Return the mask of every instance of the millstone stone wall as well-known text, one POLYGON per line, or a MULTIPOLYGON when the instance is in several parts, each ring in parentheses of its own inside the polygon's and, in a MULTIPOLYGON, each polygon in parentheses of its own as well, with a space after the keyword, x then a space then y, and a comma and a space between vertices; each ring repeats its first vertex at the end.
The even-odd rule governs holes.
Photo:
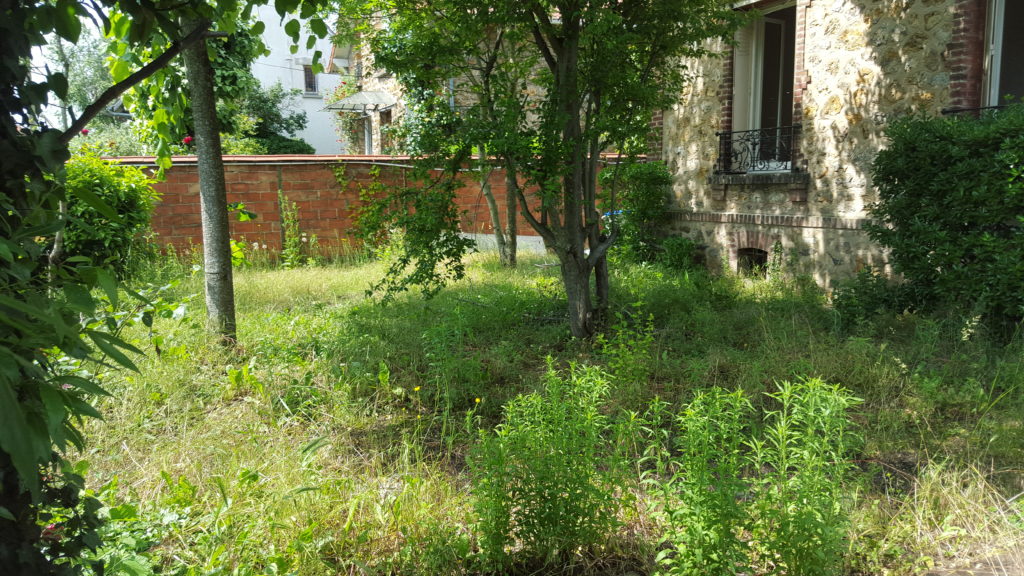
MULTIPOLYGON (((868 217, 867 208, 876 198, 869 172, 875 153, 884 145, 883 130, 890 119, 914 113, 936 114, 957 101, 952 91, 959 38, 957 12, 963 0, 797 0, 793 86, 793 123, 803 125, 795 172, 715 174, 719 131, 730 129, 734 103, 733 48, 721 42, 712 48, 724 56, 688 63, 694 77, 675 107, 663 113, 662 155, 675 177, 673 232, 687 235, 706 248, 708 265, 737 267, 743 249, 782 250, 781 259, 794 272, 810 274, 825 287, 867 265, 885 268, 885 254, 861 230, 868 217)), ((786 4, 752 4, 767 13, 786 4)))

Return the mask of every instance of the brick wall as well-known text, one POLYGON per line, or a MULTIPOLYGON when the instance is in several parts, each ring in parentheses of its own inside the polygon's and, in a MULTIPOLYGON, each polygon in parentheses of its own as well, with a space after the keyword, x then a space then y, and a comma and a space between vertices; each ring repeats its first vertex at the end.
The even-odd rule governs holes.
MULTIPOLYGON (((389 188, 409 185, 408 157, 329 156, 225 156, 225 175, 229 202, 240 202, 258 217, 241 223, 234 214, 229 218, 232 238, 258 243, 272 250, 280 249, 283 239, 278 191, 282 191, 288 200, 296 204, 301 232, 317 236, 322 246, 336 246, 353 241, 354 218, 360 191, 376 180, 389 188), (344 188, 339 183, 334 170, 342 165, 344 188)), ((185 250, 202 242, 197 164, 194 157, 177 157, 163 180, 154 186, 162 198, 153 211, 152 227, 160 242, 185 250)), ((467 232, 492 233, 488 208, 479 184, 471 175, 467 174, 464 185, 459 191, 457 202, 464 214, 463 230, 467 232)), ((495 170, 489 178, 504 220, 505 178, 503 170, 495 170)), ((153 169, 152 158, 123 158, 122 163, 153 169)), ((521 235, 535 235, 534 230, 519 216, 517 232, 521 235)))
POLYGON ((987 0, 957 0, 955 7, 952 38, 946 50, 950 68, 951 108, 973 108, 980 107, 984 100, 982 92, 984 69, 987 0))

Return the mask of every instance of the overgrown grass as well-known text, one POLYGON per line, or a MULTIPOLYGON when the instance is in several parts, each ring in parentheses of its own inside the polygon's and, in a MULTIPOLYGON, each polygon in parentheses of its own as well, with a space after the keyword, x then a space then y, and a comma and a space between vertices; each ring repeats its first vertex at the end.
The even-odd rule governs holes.
MULTIPOLYGON (((623 442, 632 444, 634 480, 621 480, 619 518, 612 533, 576 552, 560 550, 555 563, 504 563, 504 570, 539 570, 549 573, 605 573, 614 570, 654 571, 656 547, 666 529, 658 519, 658 494, 639 482, 658 468, 644 454, 651 434, 671 434, 670 427, 651 429, 650 401, 680 415, 692 398, 714 386, 742 393, 751 403, 750 434, 758 434, 779 406, 771 394, 780 382, 815 379, 843 388, 864 401, 852 414, 862 440, 845 492, 856 497, 846 540, 845 572, 910 574, 920 567, 973 561, 991 554, 1019 560, 1024 531, 1019 494, 1024 488, 1024 356, 1020 339, 1008 345, 991 344, 976 324, 910 315, 879 317, 846 333, 819 289, 798 280, 757 280, 647 267, 615 269, 610 329, 593 345, 569 339, 557 268, 541 257, 524 258, 518 270, 505 270, 489 255, 474 256, 467 279, 428 301, 411 294, 383 308, 365 299, 364 292, 383 270, 374 262, 285 270, 240 268, 235 279, 241 349, 231 355, 207 341, 201 297, 192 298, 184 320, 156 322, 163 344, 139 361, 141 372, 104 374, 111 396, 99 406, 106 420, 88 425, 90 475, 98 487, 117 478, 116 501, 133 503, 139 514, 114 524, 119 534, 147 534, 121 543, 110 554, 142 558, 166 574, 464 574, 488 570, 481 548, 467 457, 481 434, 502 422, 503 407, 519 395, 540 392, 550 356, 556 370, 567 371, 570 364, 599 366, 610 384, 602 411, 623 442)), ((189 265, 164 264, 150 276, 182 279, 173 296, 183 299, 202 290, 189 265)))

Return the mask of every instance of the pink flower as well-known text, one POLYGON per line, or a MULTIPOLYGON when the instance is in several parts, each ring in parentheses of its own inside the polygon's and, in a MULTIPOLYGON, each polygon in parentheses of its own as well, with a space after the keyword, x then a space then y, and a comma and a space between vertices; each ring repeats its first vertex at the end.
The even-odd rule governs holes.
POLYGON ((184 137, 182 141, 184 145, 189 146, 187 145, 191 145, 194 139, 191 135, 189 135, 184 137))
POLYGON ((89 130, 87 129, 82 129, 81 132, 82 135, 85 136, 89 134, 89 130))

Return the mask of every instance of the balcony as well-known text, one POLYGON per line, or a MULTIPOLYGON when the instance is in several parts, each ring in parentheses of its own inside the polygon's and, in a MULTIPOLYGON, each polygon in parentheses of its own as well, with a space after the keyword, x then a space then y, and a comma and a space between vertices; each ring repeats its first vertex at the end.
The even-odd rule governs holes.
POLYGON ((784 127, 728 132, 716 132, 719 139, 719 155, 715 167, 715 174, 734 174, 798 172, 799 168, 795 160, 799 151, 800 124, 784 127))

